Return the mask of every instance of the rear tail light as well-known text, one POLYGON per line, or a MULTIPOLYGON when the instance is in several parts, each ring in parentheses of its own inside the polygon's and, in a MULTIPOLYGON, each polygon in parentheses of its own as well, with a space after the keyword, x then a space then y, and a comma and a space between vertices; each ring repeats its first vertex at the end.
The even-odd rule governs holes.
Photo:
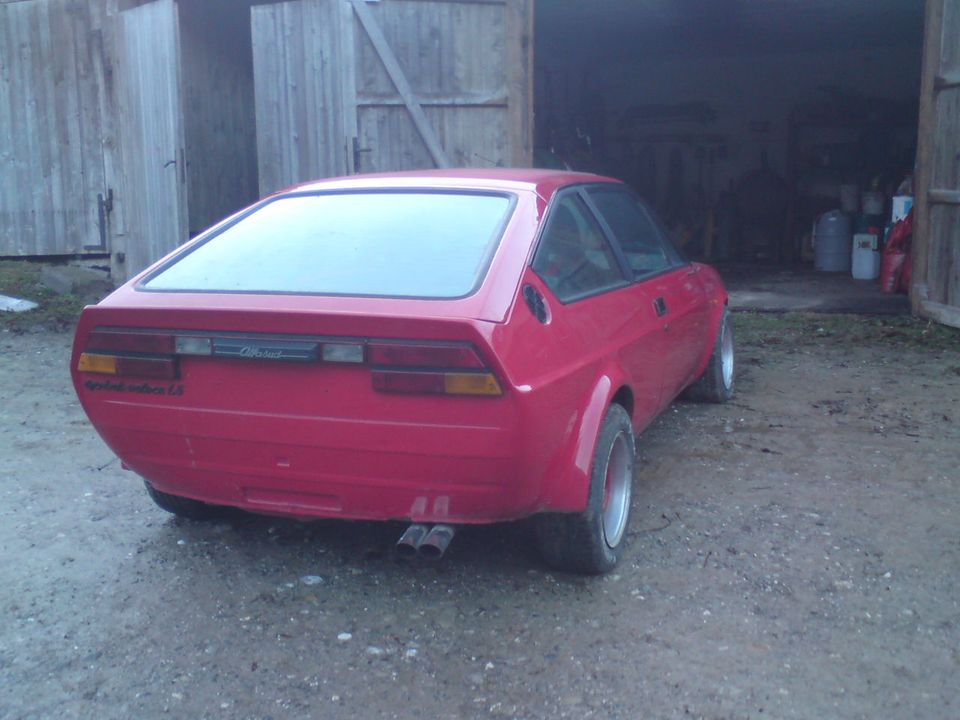
POLYGON ((374 388, 380 392, 398 393, 497 396, 502 395, 502 388, 494 375, 488 369, 473 346, 468 344, 438 343, 374 342, 367 346, 367 361, 373 368, 372 379, 374 388))
POLYGON ((184 335, 151 331, 96 329, 88 335, 86 347, 79 357, 77 368, 79 372, 170 379, 179 377, 179 356, 220 356, 233 359, 364 364, 370 367, 373 389, 387 393, 499 396, 503 393, 500 383, 471 344, 415 341, 324 341, 294 340, 284 337, 243 337, 202 334, 184 335))
POLYGON ((83 352, 80 357, 78 363, 78 370, 85 372, 162 379, 173 379, 178 377, 178 369, 176 359, 172 357, 149 358, 117 356, 83 352))
POLYGON ((100 329, 92 331, 87 338, 87 344, 78 361, 77 370, 82 372, 156 379, 174 379, 180 376, 176 354, 176 338, 171 334, 152 331, 121 331, 100 329))

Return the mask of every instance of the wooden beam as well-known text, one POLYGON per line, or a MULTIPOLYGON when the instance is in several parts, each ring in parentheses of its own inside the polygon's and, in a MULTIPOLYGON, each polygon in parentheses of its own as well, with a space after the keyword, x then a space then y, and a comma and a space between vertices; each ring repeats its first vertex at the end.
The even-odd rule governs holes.
POLYGON ((951 326, 956 328, 960 328, 960 307, 951 306, 923 299, 920 303, 920 315, 934 320, 940 323, 951 326))
POLYGON ((926 0, 925 25, 919 116, 915 185, 915 214, 912 247, 912 276, 910 293, 911 307, 915 314, 922 313, 921 298, 918 288, 926 285, 928 276, 928 254, 930 242, 930 208, 928 202, 928 192, 932 181, 935 126, 936 122, 936 105, 934 93, 934 78, 940 73, 941 51, 943 28, 944 0, 926 0))
MULTIPOLYGON (((507 91, 503 90, 495 93, 481 94, 461 94, 442 96, 422 96, 418 98, 419 104, 423 107, 504 107, 508 105, 507 91)), ((356 101, 358 105, 367 106, 396 106, 405 104, 403 99, 391 94, 361 92, 357 94, 356 101)))
POLYGON ((380 58, 386 70, 410 114, 412 120, 437 167, 442 168, 450 168, 451 164, 432 126, 429 122, 402 69, 373 15, 366 4, 366 0, 350 0, 354 11, 380 58))
POLYGON ((937 189, 929 189, 927 194, 928 204, 951 204, 955 205, 960 204, 960 191, 955 190, 937 189))
POLYGON ((934 80, 934 89, 937 91, 960 86, 960 70, 954 70, 956 71, 949 72, 936 76, 934 80))
MULTIPOLYGON (((410 1, 419 3, 426 2, 433 2, 445 4, 456 4, 469 5, 473 4, 478 5, 505 5, 509 0, 410 0, 410 1)), ((381 0, 366 0, 369 2, 378 2, 381 0)), ((395 2, 404 1, 402 0, 392 0, 395 2)))
POLYGON ((534 124, 533 93, 534 41, 534 0, 509 0, 506 9, 505 37, 506 45, 506 66, 509 97, 507 134, 509 145, 508 163, 516 167, 528 167, 533 165, 534 124))
POLYGON ((340 30, 337 40, 338 46, 339 71, 341 86, 341 104, 343 136, 341 150, 344 154, 343 160, 347 174, 356 174, 361 172, 361 155, 353 150, 360 147, 357 99, 356 55, 355 40, 355 14, 350 6, 344 3, 337 3, 336 8, 340 30))

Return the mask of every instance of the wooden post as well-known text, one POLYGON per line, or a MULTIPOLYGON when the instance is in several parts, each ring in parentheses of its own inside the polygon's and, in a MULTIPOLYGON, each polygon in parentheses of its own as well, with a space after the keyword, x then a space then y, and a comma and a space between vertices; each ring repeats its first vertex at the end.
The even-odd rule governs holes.
POLYGON ((927 299, 927 290, 931 223, 930 218, 929 192, 932 180, 934 143, 936 128, 936 110, 934 82, 940 68, 944 0, 927 0, 926 7, 918 133, 918 146, 914 182, 915 209, 912 248, 912 273, 910 293, 911 308, 914 314, 921 314, 923 302, 927 299))
POLYGON ((508 116, 509 120, 508 128, 510 151, 510 163, 516 167, 533 166, 533 63, 534 43, 533 20, 534 9, 533 0, 509 0, 506 9, 507 65, 508 116))

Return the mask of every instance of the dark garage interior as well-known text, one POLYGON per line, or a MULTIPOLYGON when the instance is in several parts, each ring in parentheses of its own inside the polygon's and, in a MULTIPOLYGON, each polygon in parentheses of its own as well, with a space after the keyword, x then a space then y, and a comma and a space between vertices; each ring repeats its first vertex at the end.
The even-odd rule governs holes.
POLYGON ((882 235, 891 221, 895 194, 911 195, 910 180, 915 163, 924 17, 922 3, 911 0, 791 0, 721 3, 693 0, 681 2, 610 0, 602 8, 571 0, 538 2, 535 19, 535 163, 598 172, 626 179, 658 211, 674 240, 689 256, 753 267, 814 266, 811 230, 820 214, 842 209, 849 215, 849 233, 869 230, 882 235))

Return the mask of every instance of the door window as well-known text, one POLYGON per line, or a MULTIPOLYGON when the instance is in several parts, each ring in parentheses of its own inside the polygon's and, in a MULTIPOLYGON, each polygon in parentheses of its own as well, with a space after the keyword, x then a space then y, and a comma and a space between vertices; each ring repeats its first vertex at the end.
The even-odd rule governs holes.
POLYGON ((636 278, 657 274, 683 263, 679 254, 663 236, 657 224, 646 208, 637 197, 624 190, 591 188, 589 195, 620 245, 629 266, 636 278))
POLYGON ((567 302, 625 285, 625 280, 615 255, 596 220, 583 201, 573 193, 560 198, 551 213, 532 267, 561 302, 567 302))

